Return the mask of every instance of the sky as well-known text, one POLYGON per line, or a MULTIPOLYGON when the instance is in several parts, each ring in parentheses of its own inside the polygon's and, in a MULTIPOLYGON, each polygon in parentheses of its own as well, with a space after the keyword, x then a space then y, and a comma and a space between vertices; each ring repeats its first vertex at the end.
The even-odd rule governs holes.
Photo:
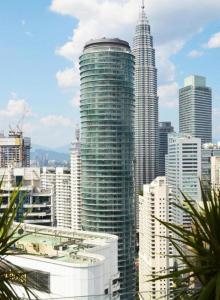
MULTIPOLYGON (((141 4, 139 0, 39 0, 35 1, 25 0, 8 0, 0 2, 0 34, 1 38, 0 47, 0 130, 7 134, 10 125, 14 129, 18 124, 23 130, 25 135, 31 137, 32 143, 54 148, 69 144, 74 138, 74 132, 76 125, 80 122, 79 103, 79 79, 78 60, 85 43, 92 38, 109 37, 116 37, 127 40, 131 46, 141 4)), ((220 0, 214 0, 146 0, 145 8, 150 24, 156 50, 156 62, 158 71, 159 121, 171 121, 178 132, 178 89, 183 86, 183 81, 186 76, 193 74, 207 76, 207 85, 211 87, 213 92, 213 138, 220 141, 220 0)))

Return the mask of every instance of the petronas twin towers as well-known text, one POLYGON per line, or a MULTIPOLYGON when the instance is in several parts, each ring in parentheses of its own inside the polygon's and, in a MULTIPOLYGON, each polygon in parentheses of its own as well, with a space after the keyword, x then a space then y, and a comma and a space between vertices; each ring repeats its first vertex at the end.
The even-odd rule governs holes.
POLYGON ((135 174, 136 176, 136 192, 139 193, 143 188, 143 184, 149 184, 157 176, 159 160, 158 143, 158 108, 157 85, 157 70, 155 66, 155 50, 153 47, 153 39, 150 30, 150 26, 145 14, 144 5, 142 7, 134 38, 133 53, 135 57, 135 148, 136 170, 135 174))

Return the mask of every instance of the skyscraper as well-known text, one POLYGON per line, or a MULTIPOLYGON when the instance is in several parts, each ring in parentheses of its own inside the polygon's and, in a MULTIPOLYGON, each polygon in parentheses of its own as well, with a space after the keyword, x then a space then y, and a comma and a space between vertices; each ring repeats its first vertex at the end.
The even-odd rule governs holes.
POLYGON ((181 133, 191 134, 191 136, 201 138, 201 143, 208 143, 212 142, 212 93, 211 88, 206 86, 206 78, 201 76, 194 75, 187 77, 184 81, 184 87, 180 89, 179 94, 179 129, 181 133))
POLYGON ((160 122, 159 125, 159 170, 158 172, 159 176, 165 176, 165 155, 167 154, 168 150, 168 134, 173 132, 174 130, 173 126, 171 126, 171 122, 160 122))
MULTIPOLYGON (((201 140, 197 138, 184 134, 178 134, 174 133, 168 135, 168 153, 166 156, 166 172, 167 182, 172 191, 174 199, 178 199, 182 202, 184 200, 181 191, 186 195, 191 198, 193 202, 200 201, 200 197, 201 193, 200 188, 199 178, 201 178, 201 140)), ((187 226, 191 223, 187 215, 183 215, 183 224, 187 226)), ((176 212, 174 212, 178 218, 179 211, 176 207, 176 212)))
POLYGON ((155 50, 153 47, 153 38, 150 31, 150 26, 145 13, 144 3, 142 6, 140 16, 136 28, 133 45, 133 53, 135 57, 135 147, 136 169, 136 184, 137 192, 143 189, 143 184, 148 184, 157 177, 158 165, 158 108, 157 85, 157 70, 155 66, 155 50))
POLYGON ((74 230, 80 230, 81 228, 81 207, 82 203, 81 198, 81 160, 80 139, 80 131, 78 127, 75 132, 75 140, 72 144, 70 156, 71 181, 71 224, 72 222, 71 228, 74 230))
POLYGON ((82 226, 84 230, 113 233, 119 236, 119 242, 118 257, 119 263, 121 299, 135 299, 135 276, 134 259, 135 255, 134 240, 134 202, 133 163, 134 157, 133 136, 134 100, 133 82, 134 66, 134 59, 128 43, 118 39, 103 39, 91 40, 85 45, 83 53, 80 58, 81 92, 81 146, 82 168, 82 226))
POLYGON ((139 236, 140 238, 139 243, 140 247, 139 254, 139 290, 141 295, 140 299, 146 300, 163 299, 172 299, 169 294, 172 287, 172 281, 168 279, 164 279, 154 282, 149 280, 155 275, 166 275, 173 268, 175 259, 173 256, 177 254, 171 242, 166 237, 170 236, 174 237, 173 233, 155 219, 155 217, 165 222, 171 222, 174 224, 181 224, 182 220, 175 212, 176 208, 173 204, 173 197, 171 191, 166 182, 166 177, 158 177, 150 183, 152 184, 144 185, 143 190, 143 196, 139 195, 140 203, 140 229, 139 236))

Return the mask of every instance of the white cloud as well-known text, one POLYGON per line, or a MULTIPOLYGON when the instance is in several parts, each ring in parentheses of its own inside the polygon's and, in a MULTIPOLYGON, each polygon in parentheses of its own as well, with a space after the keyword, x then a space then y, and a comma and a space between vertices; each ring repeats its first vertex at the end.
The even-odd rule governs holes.
POLYGON ((24 26, 26 25, 26 20, 24 19, 21 20, 21 25, 24 26))
POLYGON ((216 107, 214 108, 213 109, 213 115, 217 117, 220 117, 220 108, 216 107))
POLYGON ((204 55, 204 52, 199 50, 193 50, 188 53, 188 57, 193 58, 200 57, 204 55))
POLYGON ((31 110, 29 106, 29 105, 26 100, 22 99, 12 99, 10 100, 9 100, 5 109, 0 110, 0 116, 3 117, 15 117, 24 115, 26 116, 31 115, 31 110))
POLYGON ((208 48, 220 48, 220 32, 216 32, 218 33, 213 34, 206 45, 204 45, 208 48))
POLYGON ((61 115, 49 115, 45 117, 42 117, 40 120, 40 122, 41 124, 46 126, 49 127, 64 126, 62 127, 72 127, 74 126, 74 122, 70 119, 61 115))
MULTIPOLYGON (((146 11, 152 26, 152 33, 154 36, 157 50, 156 55, 159 79, 163 82, 175 80, 175 66, 171 59, 184 45, 194 34, 198 34, 205 25, 209 22, 219 18, 220 0, 200 0, 200 6, 197 1, 189 0, 182 1, 170 0, 154 0, 147 4, 146 11)), ((104 36, 117 37, 127 40, 132 44, 132 40, 138 16, 139 5, 137 0, 52 0, 50 10, 61 15, 68 15, 77 19, 78 23, 74 29, 71 39, 57 49, 56 53, 71 61, 78 62, 78 57, 82 52, 84 44, 92 38, 99 38, 104 36)))
POLYGON ((25 31, 25 35, 29 36, 27 37, 32 37, 34 35, 29 31, 25 31))
POLYGON ((80 92, 78 91, 74 96, 71 101, 72 102, 70 102, 73 107, 79 107, 80 105, 80 92))
POLYGON ((79 71, 78 67, 74 68, 76 69, 71 68, 67 68, 62 71, 58 71, 56 74, 56 78, 58 82, 58 85, 62 88, 69 88, 74 86, 78 86, 80 82, 79 71))
POLYGON ((157 57, 159 78, 163 81, 171 81, 175 80, 175 73, 176 69, 175 64, 171 61, 171 56, 179 52, 182 47, 183 47, 184 43, 184 41, 180 39, 181 40, 175 40, 169 43, 166 43, 157 47, 156 48, 157 57))
POLYGON ((172 82, 167 84, 159 86, 158 90, 158 94, 160 101, 161 106, 162 106, 170 108, 176 108, 178 105, 178 93, 179 87, 177 82, 172 82))

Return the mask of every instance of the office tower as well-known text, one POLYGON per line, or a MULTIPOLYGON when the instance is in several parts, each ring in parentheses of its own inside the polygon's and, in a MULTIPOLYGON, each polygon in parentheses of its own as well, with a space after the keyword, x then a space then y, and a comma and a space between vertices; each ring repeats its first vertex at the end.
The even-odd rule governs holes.
POLYGON ((211 186, 211 158, 213 157, 220 156, 220 142, 219 142, 215 144, 213 143, 207 143, 202 145, 202 181, 204 186, 208 188, 211 186))
POLYGON ((12 286, 18 293, 20 299, 27 299, 27 296, 19 285, 19 283, 32 283, 30 287, 36 282, 38 288, 33 290, 34 295, 39 299, 56 299, 62 300, 66 299, 97 300, 120 300, 119 292, 118 275, 117 244, 118 240, 117 236, 103 233, 76 231, 68 229, 63 229, 25 224, 21 224, 18 231, 16 232, 15 237, 19 237, 21 230, 24 235, 21 239, 13 244, 14 255, 8 255, 5 259, 24 270, 29 270, 25 274, 21 274, 19 279, 17 278, 11 282, 12 286))
POLYGON ((22 221, 26 223, 51 226, 54 225, 54 199, 53 194, 51 189, 42 189, 40 182, 40 168, 24 168, 22 167, 18 168, 10 167, 5 168, 0 168, 0 180, 2 180, 0 195, 3 199, 0 211, 5 208, 8 207, 10 196, 15 188, 19 186, 22 182, 22 185, 19 189, 19 198, 24 197, 25 194, 24 202, 21 208, 18 213, 17 218, 18 221, 22 221))
MULTIPOLYGON (((182 197, 181 191, 192 199, 192 201, 200 201, 200 185, 199 180, 201 177, 201 141, 199 138, 195 138, 185 134, 178 134, 174 133, 168 135, 168 153, 166 156, 166 172, 167 182, 173 193, 174 199, 183 200, 183 195, 182 197)), ((183 224, 189 225, 189 218, 185 215, 183 218, 183 224)), ((175 212, 178 214, 178 211, 175 212)))
POLYGON ((4 134, 1 134, 0 139, 0 167, 2 168, 10 166, 17 167, 29 167, 30 165, 30 154, 31 142, 30 138, 24 137, 23 136, 23 132, 19 131, 10 130, 9 133, 8 137, 4 136, 4 134))
POLYGON ((175 262, 171 256, 177 254, 174 248, 167 238, 163 238, 174 235, 168 229, 155 219, 155 217, 165 222, 171 222, 174 224, 182 224, 182 215, 179 210, 179 216, 175 212, 176 208, 173 204, 173 199, 171 191, 166 181, 166 177, 158 177, 150 183, 152 184, 144 185, 143 190, 143 196, 139 196, 140 203, 139 232, 139 283, 140 299, 146 300, 151 299, 172 299, 168 296, 172 287, 172 281, 168 279, 159 280, 155 282, 151 282, 149 281, 155 274, 156 276, 169 274, 169 270, 173 268, 175 262))
POLYGON ((91 40, 85 45, 83 53, 80 58, 81 92, 81 146, 82 168, 82 224, 83 230, 113 233, 119 236, 119 245, 118 254, 120 278, 120 287, 121 299, 135 299, 135 276, 134 259, 135 255, 134 238, 134 190, 133 175, 134 171, 133 164, 134 157, 133 140, 134 97, 133 88, 134 59, 127 42, 117 39, 102 38, 97 40, 91 40))
POLYGON ((57 167, 56 170, 56 217, 57 225, 58 227, 71 228, 71 192, 70 173, 70 169, 62 167, 57 167))
POLYGON ((159 125, 159 170, 158 172, 159 176, 165 176, 165 155, 167 154, 168 150, 168 134, 173 132, 174 130, 173 125, 172 127, 171 122, 160 122, 159 125))
POLYGON ((184 87, 180 89, 179 94, 179 132, 189 134, 193 137, 196 137, 201 139, 202 144, 212 142, 212 93, 211 88, 206 86, 206 78, 201 76, 192 75, 186 78, 184 82, 184 87))
POLYGON ((75 134, 75 140, 72 144, 70 156, 71 180, 71 228, 74 230, 80 230, 81 228, 81 211, 82 207, 81 194, 81 162, 80 141, 80 131, 77 127, 75 134))
POLYGON ((143 4, 136 28, 133 44, 133 53, 135 57, 135 147, 136 169, 136 187, 138 191, 142 190, 144 184, 148 184, 157 176, 158 166, 158 108, 157 85, 157 70, 155 66, 155 50, 153 47, 153 38, 150 31, 150 26, 145 13, 144 6, 143 4))
POLYGON ((219 189, 220 187, 220 156, 215 156, 211 157, 211 183, 213 188, 215 188, 219 189))

